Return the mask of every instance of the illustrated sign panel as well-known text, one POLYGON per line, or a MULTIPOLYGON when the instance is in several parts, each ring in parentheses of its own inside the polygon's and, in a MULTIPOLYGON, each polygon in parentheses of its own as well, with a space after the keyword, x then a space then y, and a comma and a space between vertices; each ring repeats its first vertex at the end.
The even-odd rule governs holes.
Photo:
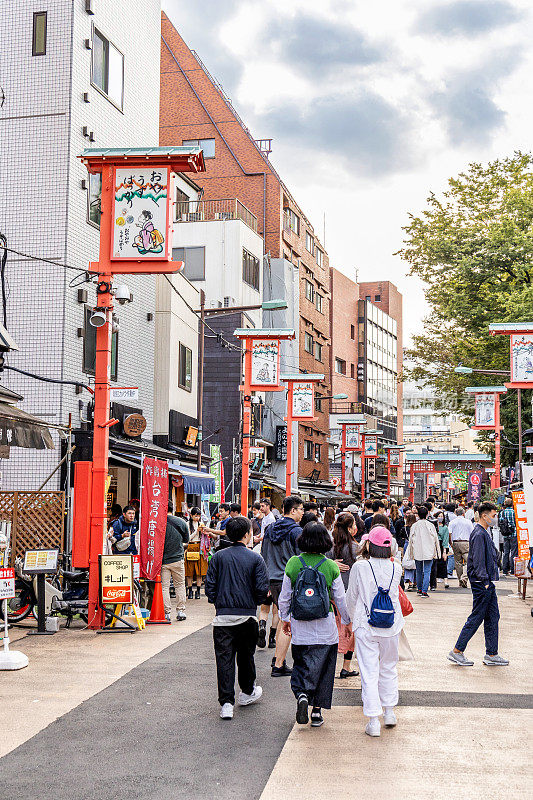
POLYGON ((139 551, 141 562, 141 575, 149 580, 155 580, 161 569, 166 529, 168 502, 168 463, 162 460, 145 457, 143 463, 140 533, 140 546, 139 551))
POLYGON ((169 246, 167 239, 168 229, 170 168, 118 168, 114 170, 115 179, 114 194, 112 250, 111 259, 145 260, 156 259, 161 260, 167 258, 169 246))
POLYGON ((100 558, 100 596, 101 604, 127 604, 133 602, 133 559, 131 555, 102 555, 100 558))
POLYGON ((390 466, 394 466, 395 467, 400 466, 400 451, 396 450, 390 450, 389 452, 390 466))
POLYGON ((513 334, 510 338, 510 345, 511 351, 510 355, 511 371, 511 383, 529 383, 533 385, 533 333, 526 333, 524 334, 513 334))
POLYGON ((479 501, 481 496, 482 478, 482 473, 478 472, 472 472, 468 474, 467 502, 473 501, 475 503, 479 501))
POLYGON ((271 340, 253 339, 251 345, 251 386, 260 388, 277 387, 279 383, 279 370, 280 344, 279 340, 271 340))
POLYGON ((312 419, 314 416, 314 387, 312 382, 306 382, 304 383, 294 383, 292 397, 292 415, 294 419, 312 419))
POLYGON ((360 449, 360 435, 359 431, 358 426, 354 425, 346 425, 346 450, 356 450, 360 449))
POLYGON ((496 424, 496 395, 492 393, 477 393, 475 396, 475 425, 478 427, 494 428, 496 424))
POLYGON ((377 457, 377 436, 367 435, 365 438, 365 450, 364 454, 366 458, 373 458, 377 457))

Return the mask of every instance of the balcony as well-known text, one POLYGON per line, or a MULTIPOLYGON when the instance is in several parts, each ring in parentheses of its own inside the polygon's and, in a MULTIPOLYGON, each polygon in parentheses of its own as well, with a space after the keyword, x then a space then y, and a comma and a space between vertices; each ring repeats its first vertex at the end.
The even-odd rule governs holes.
POLYGON ((175 209, 174 218, 174 222, 194 222, 234 220, 239 219, 244 222, 247 226, 257 233, 257 219, 238 199, 221 199, 219 200, 193 201, 179 201, 174 204, 175 209))

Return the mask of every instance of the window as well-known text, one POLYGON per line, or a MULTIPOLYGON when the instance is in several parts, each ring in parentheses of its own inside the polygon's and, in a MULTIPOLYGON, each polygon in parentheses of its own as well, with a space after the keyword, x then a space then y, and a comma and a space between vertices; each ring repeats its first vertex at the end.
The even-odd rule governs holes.
POLYGON ((381 296, 379 295, 375 295, 374 300, 376 302, 380 302, 381 300, 381 296))
POLYGON ((96 174, 89 174, 89 181, 87 197, 88 198, 87 215, 87 222, 92 225, 98 228, 100 227, 101 209, 102 176, 100 172, 96 174))
POLYGON ((304 458, 308 460, 313 460, 314 456, 314 443, 309 440, 304 440, 304 458))
POLYGON ((310 281, 306 280, 305 281, 305 295, 307 299, 311 302, 314 302, 314 286, 310 281))
POLYGON ((205 247, 181 247, 173 248, 172 253, 173 261, 184 261, 184 268, 183 273, 190 281, 201 280, 205 280, 205 247))
POLYGON ((352 363, 350 366, 350 375, 353 380, 355 377, 355 365, 352 363))
POLYGON ((290 208, 285 208, 284 211, 285 218, 284 222, 284 226, 299 236, 300 230, 300 219, 296 213, 290 208))
POLYGON ((314 243, 312 235, 307 231, 306 232, 306 248, 312 255, 314 252, 314 243))
MULTIPOLYGON (((90 324, 90 319, 93 309, 85 305, 84 318, 83 366, 83 371, 88 374, 95 374, 96 344, 97 328, 90 324)), ((118 331, 111 334, 111 361, 110 376, 111 380, 116 381, 118 373, 118 331)))
POLYGON ((317 247, 315 252, 316 260, 318 265, 321 266, 323 265, 323 254, 321 250, 317 247))
POLYGON ((215 158, 215 138, 210 138, 206 139, 184 140, 182 142, 183 146, 196 146, 201 148, 203 152, 204 159, 208 159, 215 158))
POLYGON ((32 56, 37 56, 46 55, 47 31, 47 11, 33 13, 32 49, 32 56))
POLYGON ((92 66, 91 83, 111 101, 121 112, 123 108, 124 76, 124 55, 95 28, 93 32, 92 53, 92 66))
POLYGON ((316 306, 317 310, 321 313, 323 313, 323 296, 321 295, 317 292, 315 296, 316 300, 316 306))
POLYGON ((353 325, 351 325, 351 339, 354 340, 355 340, 355 326, 353 325))
POLYGON ((371 301, 371 296, 366 296, 366 301, 371 301))
POLYGON ((346 361, 336 357, 335 360, 335 372, 339 374, 346 375, 346 361))
POLYGON ((315 443, 314 446, 314 457, 316 462, 319 462, 321 457, 321 446, 319 443, 315 443))
POLYGON ((314 342, 313 338, 310 334, 306 332, 305 335, 305 349, 307 353, 313 354, 314 342))
POLYGON ((321 400, 321 395, 315 393, 315 410, 316 412, 320 412, 322 411, 321 400))
POLYGON ((193 350, 179 342, 179 361, 178 382, 178 386, 186 391, 191 392, 192 388, 192 351, 193 350))
POLYGON ((257 291, 259 291, 260 285, 260 260, 243 248, 243 266, 242 275, 243 281, 257 291))
POLYGON ((316 360, 322 362, 323 358, 323 345, 317 342, 315 342, 315 356, 316 360))

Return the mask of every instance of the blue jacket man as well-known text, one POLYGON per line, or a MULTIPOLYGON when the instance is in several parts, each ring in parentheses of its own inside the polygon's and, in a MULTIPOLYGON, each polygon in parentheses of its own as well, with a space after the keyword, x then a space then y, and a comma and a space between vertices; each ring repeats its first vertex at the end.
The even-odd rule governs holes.
POLYGON ((137 549, 135 543, 135 535, 138 529, 138 525, 135 516, 135 510, 133 506, 128 505, 124 507, 122 515, 112 523, 108 533, 108 537, 113 544, 113 553, 123 555, 137 555, 137 549), (121 549, 116 546, 119 541, 130 536, 130 545, 125 549, 121 549))
POLYGON ((506 666, 510 662, 498 655, 499 611, 495 583, 499 579, 498 554, 488 530, 497 523, 497 507, 488 501, 479 505, 479 522, 474 528, 470 536, 467 570, 473 596, 473 609, 460 634, 455 647, 448 655, 449 660, 461 666, 473 666, 474 662, 465 657, 464 650, 483 622, 486 652, 483 663, 488 666, 506 666))

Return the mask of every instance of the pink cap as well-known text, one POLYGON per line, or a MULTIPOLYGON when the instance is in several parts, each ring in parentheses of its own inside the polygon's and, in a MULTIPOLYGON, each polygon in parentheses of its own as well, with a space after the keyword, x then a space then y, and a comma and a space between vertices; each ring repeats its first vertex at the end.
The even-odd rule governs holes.
POLYGON ((378 546, 384 547, 385 546, 390 546, 392 543, 392 536, 390 531, 386 528, 382 526, 376 526, 370 530, 368 537, 370 542, 378 546))

